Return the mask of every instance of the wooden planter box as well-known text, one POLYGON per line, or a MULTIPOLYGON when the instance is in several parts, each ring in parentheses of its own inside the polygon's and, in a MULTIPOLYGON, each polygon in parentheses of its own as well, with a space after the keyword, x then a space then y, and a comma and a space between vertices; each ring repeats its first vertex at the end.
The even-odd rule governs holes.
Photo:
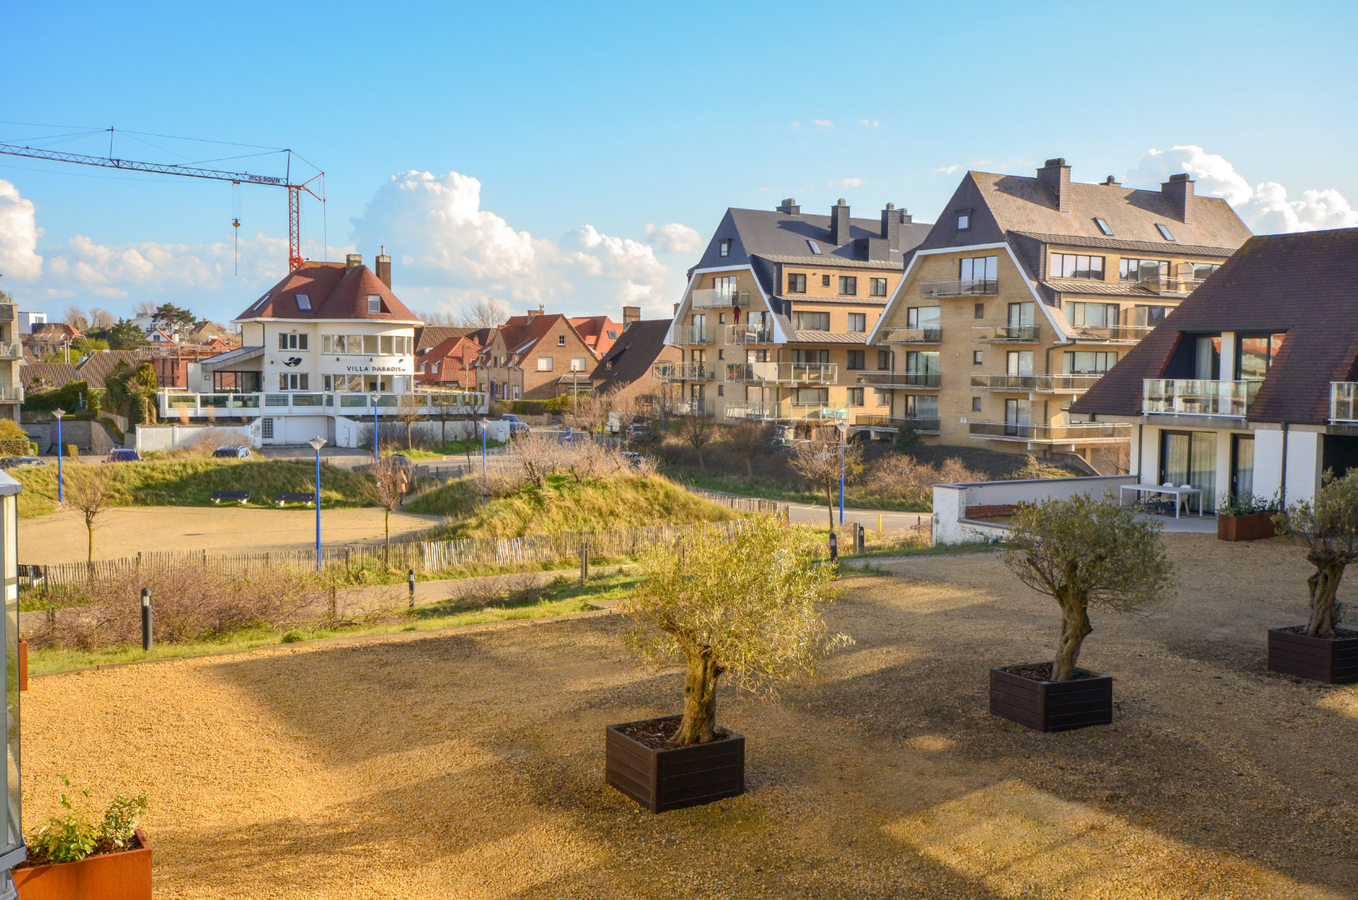
MULTIPOLYGON (((1042 732, 1070 730, 1096 725, 1110 724, 1112 720, 1112 677, 1106 675, 1080 678, 1064 682, 1041 681, 1012 673, 1002 668, 990 668, 990 713, 1042 732)), ((1079 674, 1086 674, 1084 669, 1076 669, 1079 674)))
POLYGON ((1236 516, 1217 515, 1218 540, 1233 542, 1249 541, 1273 537, 1276 533, 1273 521, 1274 513, 1259 513, 1250 515, 1236 516))
POLYGON ((1270 629, 1268 635, 1268 668, 1273 671, 1332 684, 1358 683, 1358 637, 1330 638, 1311 637, 1282 629, 1270 629))
MULTIPOLYGON (((671 749, 656 749, 632 738, 622 731, 628 725, 613 725, 606 728, 606 782, 655 813, 707 803, 744 793, 744 737, 724 729, 717 729, 726 738, 703 744, 671 749)), ((665 720, 643 720, 648 724, 665 720)))
POLYGON ((93 856, 74 862, 14 869, 12 873, 20 900, 152 900, 152 854, 150 846, 140 828, 135 833, 139 847, 121 852, 93 856))

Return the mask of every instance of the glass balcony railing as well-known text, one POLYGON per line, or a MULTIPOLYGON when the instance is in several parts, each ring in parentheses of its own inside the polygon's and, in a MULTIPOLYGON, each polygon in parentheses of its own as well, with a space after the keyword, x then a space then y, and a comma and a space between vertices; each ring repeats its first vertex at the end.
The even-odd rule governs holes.
POLYGON ((797 421, 832 423, 847 423, 849 414, 848 405, 801 405, 794 398, 792 402, 790 420, 797 421))
POLYGON ((702 363, 690 363, 662 362, 653 365, 653 379, 663 381, 671 381, 712 380, 715 376, 715 367, 709 367, 702 363))
POLYGON ((970 376, 970 386, 989 390, 1010 391, 1024 391, 1062 393, 1081 393, 1088 389, 1101 378, 1102 374, 1027 375, 986 374, 970 376))
POLYGON ((675 329, 675 343, 681 345, 702 345, 715 343, 716 330, 702 326, 680 326, 675 329))
POLYGON ((320 393, 298 392, 270 393, 197 393, 180 390, 158 392, 161 416, 172 417, 186 413, 193 415, 240 415, 248 412, 257 416, 262 406, 268 416, 287 415, 289 410, 298 410, 298 414, 314 414, 319 410, 355 417, 365 411, 370 415, 374 406, 390 414, 404 402, 409 403, 423 415, 437 415, 448 409, 472 412, 485 410, 486 394, 479 392, 423 391, 406 394, 382 393, 375 404, 368 393, 320 393))
POLYGON ((995 343, 1011 343, 1034 342, 1040 339, 1040 328, 1035 325, 997 325, 995 326, 973 326, 973 341, 995 343))
POLYGON ((826 363, 790 363, 756 362, 758 363, 727 364, 726 373, 726 381, 783 383, 798 384, 834 384, 837 380, 838 365, 826 363))
POLYGON ((673 407, 672 414, 678 416, 714 416, 714 404, 709 400, 691 400, 679 400, 673 407))
POLYGON ((856 374, 856 381, 858 385, 875 387, 884 389, 893 388, 938 388, 940 384, 940 372, 864 372, 856 374))
POLYGON ((1183 415, 1244 418, 1262 383, 1256 380, 1243 381, 1192 380, 1182 379, 1145 379, 1143 383, 1143 414, 1183 415))
POLYGON ((942 331, 941 326, 928 326, 920 328, 905 328, 887 329, 880 343, 887 344, 904 344, 937 343, 942 341, 942 331))
POLYGON ((1154 326, 1112 325, 1114 326, 1072 326, 1075 336, 1078 340, 1091 341, 1102 341, 1112 343, 1137 343, 1146 337, 1154 330, 1154 326))
POLYGON ((1334 422, 1358 422, 1358 383, 1352 382, 1331 382, 1330 420, 1334 422))
POLYGON ((970 436, 974 438, 1060 444, 1124 441, 1130 437, 1130 425, 1117 423, 1079 423, 1064 425, 1051 425, 1020 423, 996 423, 983 422, 968 424, 970 436))
POLYGON ((697 289, 692 292, 691 305, 692 309, 715 309, 748 308, 750 301, 750 295, 749 291, 708 289, 697 289))
POLYGON ((0 401, 5 402, 15 402, 22 403, 25 399, 25 393, 24 388, 20 385, 0 385, 0 401))
POLYGON ((749 403, 741 405, 728 405, 725 409, 724 413, 727 418, 749 420, 770 420, 778 418, 778 405, 771 403, 767 404, 759 403, 749 403))
POLYGON ((928 434, 934 434, 940 431, 940 419, 924 417, 897 417, 859 414, 854 417, 853 424, 857 426, 894 429, 911 428, 917 433, 928 434))
POLYGON ((994 279, 957 279, 946 281, 921 283, 921 290, 920 297, 925 298, 935 298, 965 296, 993 295, 998 293, 998 281, 994 279))
POLYGON ((753 325, 731 325, 727 326, 726 340, 728 344, 743 345, 753 345, 774 343, 773 326, 758 324, 753 325))

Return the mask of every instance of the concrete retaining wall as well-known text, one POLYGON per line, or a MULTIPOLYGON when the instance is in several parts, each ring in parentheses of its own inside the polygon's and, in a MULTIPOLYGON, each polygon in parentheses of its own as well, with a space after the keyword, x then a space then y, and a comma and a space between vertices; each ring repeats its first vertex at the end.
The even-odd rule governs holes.
POLYGON ((1085 494, 1099 500, 1110 490, 1116 498, 1119 486, 1138 483, 1135 475, 1076 478, 1019 480, 935 485, 933 489, 933 544, 939 544, 1001 539, 1008 530, 1007 526, 968 518, 967 510, 979 507, 1000 508, 1011 507, 1021 502, 1034 503, 1049 499, 1068 499, 1078 494, 1085 494))

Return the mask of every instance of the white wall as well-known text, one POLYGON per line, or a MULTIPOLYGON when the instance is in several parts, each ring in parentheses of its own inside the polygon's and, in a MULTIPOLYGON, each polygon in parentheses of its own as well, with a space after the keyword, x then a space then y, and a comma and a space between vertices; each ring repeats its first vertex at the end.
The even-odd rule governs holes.
POLYGON ((1277 493, 1281 484, 1283 433, 1276 427, 1266 430, 1261 429, 1254 432, 1255 448, 1253 483, 1253 492, 1256 496, 1271 497, 1277 493))
POLYGON ((1302 500, 1313 499, 1322 471, 1322 442, 1320 433, 1293 429, 1288 432, 1286 478, 1286 502, 1290 504, 1302 500))
POLYGON ((1012 505, 1022 502, 1035 503, 1050 499, 1068 499, 1080 493, 1102 500, 1110 490, 1115 498, 1121 485, 1138 483, 1135 475, 1120 475, 1076 478, 1019 480, 938 485, 933 486, 933 540, 935 544, 993 539, 1007 530, 1006 526, 966 520, 967 507, 1012 505))
POLYGON ((134 448, 140 453, 166 451, 193 446, 209 431, 243 436, 250 441, 251 446, 258 447, 258 426, 230 426, 176 425, 138 425, 134 431, 134 448))

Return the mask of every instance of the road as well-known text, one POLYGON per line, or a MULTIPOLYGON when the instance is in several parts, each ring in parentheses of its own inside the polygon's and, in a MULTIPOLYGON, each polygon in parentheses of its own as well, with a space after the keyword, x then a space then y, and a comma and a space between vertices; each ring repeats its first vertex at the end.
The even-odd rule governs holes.
MULTIPOLYGON (((844 523, 862 524, 867 529, 877 529, 880 517, 881 527, 885 530, 893 530, 912 527, 930 520, 930 513, 905 513, 892 511, 846 508, 844 512, 844 523)), ((801 504, 789 504, 789 518, 792 523, 823 527, 829 524, 826 507, 801 504)), ((834 509, 834 519, 836 526, 839 521, 839 513, 837 505, 834 509)))

